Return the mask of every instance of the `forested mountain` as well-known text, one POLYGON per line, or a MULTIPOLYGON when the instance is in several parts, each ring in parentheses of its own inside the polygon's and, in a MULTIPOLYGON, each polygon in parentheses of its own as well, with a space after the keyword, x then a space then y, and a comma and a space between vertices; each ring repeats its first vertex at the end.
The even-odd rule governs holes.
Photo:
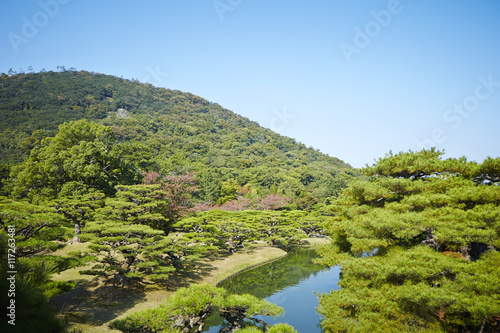
POLYGON ((235 197, 239 189, 260 194, 279 194, 295 199, 311 195, 320 200, 336 195, 357 172, 347 164, 336 158, 325 155, 294 140, 280 135, 201 97, 179 91, 155 87, 151 85, 107 75, 61 68, 61 72, 18 73, 1 74, 0 82, 0 163, 10 165, 20 163, 28 157, 33 148, 42 146, 42 138, 53 137, 58 131, 58 124, 83 119, 112 127, 121 157, 132 163, 139 172, 179 173, 194 172, 199 185, 199 201, 222 203, 235 197))

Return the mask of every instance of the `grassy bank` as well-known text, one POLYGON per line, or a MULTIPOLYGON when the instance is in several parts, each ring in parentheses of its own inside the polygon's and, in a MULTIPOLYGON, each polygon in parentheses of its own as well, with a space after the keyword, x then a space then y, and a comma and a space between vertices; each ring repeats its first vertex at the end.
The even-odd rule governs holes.
MULTIPOLYGON (((207 283, 215 285, 228 277, 246 269, 284 256, 286 252, 280 249, 259 244, 251 248, 237 252, 231 255, 223 255, 205 260, 201 264, 204 269, 196 274, 178 277, 173 283, 172 291, 155 287, 122 289, 100 283, 98 279, 91 276, 80 275, 79 271, 90 268, 82 267, 68 270, 54 276, 54 280, 65 281, 77 281, 76 287, 70 291, 54 296, 51 300, 51 304, 65 316, 74 327, 86 333, 111 332, 118 332, 107 327, 108 323, 113 320, 122 317, 139 310, 156 307, 178 287, 196 283, 207 283)), ((67 246, 55 255, 64 255, 71 251, 80 250, 84 251, 88 244, 76 244, 67 246)))

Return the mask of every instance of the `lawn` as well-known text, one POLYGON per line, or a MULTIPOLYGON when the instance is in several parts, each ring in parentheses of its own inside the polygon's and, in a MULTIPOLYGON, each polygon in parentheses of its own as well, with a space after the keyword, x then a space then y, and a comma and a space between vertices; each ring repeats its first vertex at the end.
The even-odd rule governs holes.
MULTIPOLYGON (((215 285, 221 281, 243 270, 285 256, 286 252, 278 248, 265 246, 265 244, 257 244, 254 246, 237 252, 231 255, 223 254, 203 260, 199 265, 197 270, 188 274, 175 276, 169 285, 161 288, 157 286, 116 288, 111 285, 106 285, 96 277, 85 275, 80 275, 79 271, 90 268, 93 264, 64 271, 54 276, 53 280, 64 281, 76 281, 76 286, 71 290, 55 296, 51 298, 50 302, 62 316, 67 318, 72 327, 86 333, 111 332, 119 332, 108 328, 108 322, 123 317, 135 311, 158 306, 161 302, 181 286, 186 286, 193 283, 207 283, 215 285)), ((69 245, 54 254, 64 256, 73 251, 86 251, 87 243, 69 245)))

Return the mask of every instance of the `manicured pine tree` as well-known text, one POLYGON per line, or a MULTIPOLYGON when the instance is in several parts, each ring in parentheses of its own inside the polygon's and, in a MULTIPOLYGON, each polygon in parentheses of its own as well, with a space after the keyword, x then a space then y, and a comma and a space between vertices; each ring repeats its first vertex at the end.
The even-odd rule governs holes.
POLYGON ((434 150, 386 155, 374 165, 364 170, 370 181, 357 181, 351 184, 331 207, 335 216, 328 228, 334 241, 332 245, 322 250, 323 264, 340 265, 342 270, 341 289, 321 296, 319 312, 326 317, 322 324, 325 332, 350 331, 373 331, 396 332, 411 331, 432 332, 461 331, 494 332, 500 323, 500 254, 497 249, 500 245, 500 187, 494 185, 500 170, 500 159, 488 159, 482 164, 467 162, 465 158, 441 160, 443 152, 434 150))
POLYGON ((326 218, 311 215, 303 211, 282 211, 278 212, 264 211, 253 211, 229 212, 217 210, 203 212, 194 217, 185 218, 174 224, 174 228, 187 233, 185 237, 225 249, 232 253, 239 248, 243 248, 255 241, 265 241, 274 246, 291 246, 303 244, 302 240, 312 233, 324 233, 323 220, 326 218))
POLYGON ((145 282, 146 277, 150 280, 160 282, 166 282, 170 274, 184 266, 189 262, 197 258, 202 250, 196 245, 174 236, 166 236, 164 230, 169 226, 169 221, 162 213, 164 208, 163 195, 159 185, 132 185, 128 186, 117 186, 117 192, 115 198, 108 198, 105 202, 105 206, 97 210, 95 220, 89 222, 86 228, 86 232, 82 237, 92 243, 89 247, 100 257, 99 263, 89 270, 84 271, 83 274, 102 275, 117 286, 126 286, 129 281, 145 282))
MULTIPOLYGON (((261 320, 253 317, 257 315, 276 316, 283 314, 283 308, 250 295, 231 295, 224 289, 205 284, 200 285, 192 285, 188 288, 180 288, 157 308, 136 312, 123 319, 113 321, 109 327, 125 332, 167 332, 201 332, 207 318, 214 310, 218 309, 221 316, 228 320, 228 325, 220 332, 234 332, 243 327, 246 319, 261 324, 267 329, 267 324, 261 320)), ((295 332, 288 327, 286 332, 295 332)))
POLYGON ((7 234, 9 229, 13 229, 14 238, 16 241, 16 257, 25 257, 45 251, 55 250, 61 246, 58 242, 63 242, 68 235, 68 230, 54 208, 41 205, 35 205, 25 201, 17 201, 4 197, 0 197, 0 227, 2 231, 7 234))
POLYGON ((221 249, 229 251, 231 254, 239 249, 244 247, 257 239, 257 234, 255 229, 252 225, 239 220, 226 218, 220 220, 211 216, 213 214, 217 214, 218 211, 213 211, 203 214, 203 217, 194 217, 186 218, 176 223, 174 227, 181 231, 186 232, 185 237, 199 243, 208 244, 211 249, 221 249))
POLYGON ((77 196, 62 197, 53 201, 48 204, 55 208, 57 212, 63 216, 65 220, 73 224, 75 232, 71 243, 80 243, 80 235, 88 220, 92 220, 95 214, 95 210, 102 207, 103 205, 104 194, 99 192, 95 192, 77 196))

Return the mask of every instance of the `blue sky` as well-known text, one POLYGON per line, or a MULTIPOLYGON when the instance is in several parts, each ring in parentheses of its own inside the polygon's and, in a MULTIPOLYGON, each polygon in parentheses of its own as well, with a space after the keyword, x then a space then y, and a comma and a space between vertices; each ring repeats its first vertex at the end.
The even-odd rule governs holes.
POLYGON ((358 167, 370 164, 390 151, 396 152, 433 146, 446 150, 446 157, 466 156, 470 160, 482 161, 487 156, 500 157, 500 2, 495 0, 471 1, 392 0, 388 1, 208 0, 119 0, 100 1, 54 0, 0 1, 0 72, 27 70, 31 65, 36 72, 41 69, 54 70, 60 65, 148 82, 158 86, 190 92, 217 103, 264 126, 358 167))

